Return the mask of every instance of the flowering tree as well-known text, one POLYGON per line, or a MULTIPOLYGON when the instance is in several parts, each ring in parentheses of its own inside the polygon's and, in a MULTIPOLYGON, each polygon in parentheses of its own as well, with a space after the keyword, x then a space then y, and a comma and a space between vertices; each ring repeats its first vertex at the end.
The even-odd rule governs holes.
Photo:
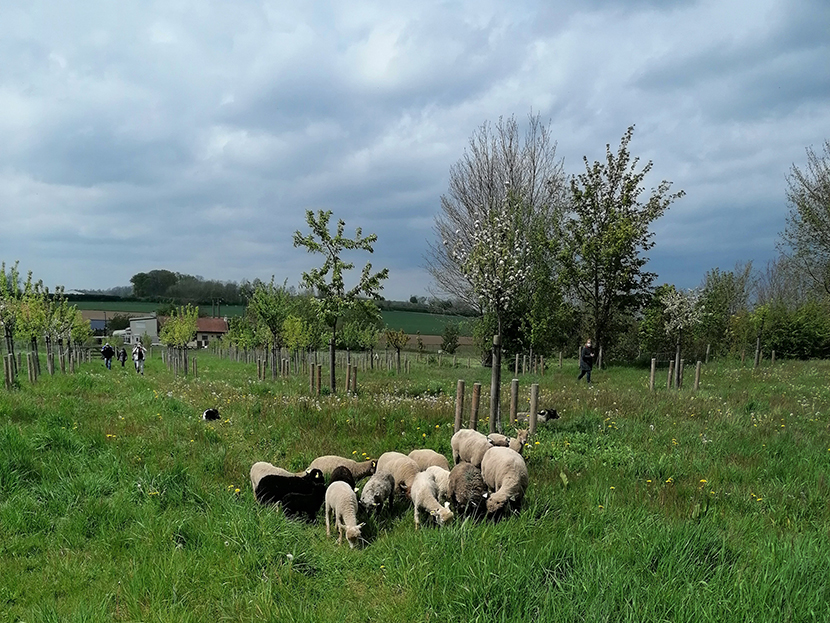
POLYGON ((680 371, 681 349, 682 338, 684 331, 688 331, 702 322, 705 316, 705 308, 701 301, 701 290, 693 289, 683 291, 672 288, 665 291, 662 298, 664 310, 664 327, 667 335, 676 337, 675 371, 675 386, 679 388, 681 378, 680 371))
POLYGON ((7 353, 14 355, 14 337, 23 291, 20 285, 20 281, 17 261, 6 273, 6 266, 4 261, 0 266, 0 322, 3 326, 7 353))
POLYGON ((502 429, 499 414, 501 353, 503 319, 517 299, 527 274, 529 251, 529 246, 522 236, 522 228, 517 226, 517 216, 522 213, 519 204, 523 201, 515 193, 509 191, 504 200, 490 209, 483 218, 475 221, 471 237, 467 238, 460 235, 453 241, 445 240, 445 245, 452 247, 452 256, 464 277, 471 287, 481 309, 496 318, 496 336, 494 336, 490 408, 491 417, 490 424, 491 432, 502 429))
POLYGON ((175 309, 162 328, 160 336, 161 342, 171 348, 178 350, 182 356, 183 367, 185 376, 187 375, 188 363, 187 352, 188 344, 195 339, 197 331, 198 308, 189 304, 175 309))

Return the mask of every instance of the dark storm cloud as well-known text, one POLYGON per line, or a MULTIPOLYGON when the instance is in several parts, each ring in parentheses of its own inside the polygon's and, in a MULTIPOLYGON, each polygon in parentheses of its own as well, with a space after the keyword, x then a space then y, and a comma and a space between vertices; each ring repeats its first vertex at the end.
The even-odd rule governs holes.
POLYGON ((558 1, 411 3, 158 2, 140 6, 90 0, 68 5, 17 0, 0 7, 0 217, 0 260, 15 261, 49 283, 98 288, 127 284, 134 273, 158 267, 220 280, 285 278, 292 284, 320 259, 292 246, 292 232, 306 229, 305 210, 329 209, 353 228, 379 235, 374 254, 354 261, 390 268, 387 298, 424 294, 430 279, 422 267, 450 167, 462 156, 470 135, 483 123, 514 114, 522 124, 531 109, 548 121, 569 173, 580 172, 582 156, 601 160, 606 142, 614 148, 628 125, 636 124, 632 152, 655 164, 647 186, 668 178, 688 193, 656 225, 650 267, 665 281, 694 287, 712 267, 731 268, 736 261, 770 257, 785 217, 784 180, 790 165, 803 161, 805 147, 830 136, 829 5, 818 1, 793 5, 779 0, 719 2, 593 1, 576 5, 558 1))

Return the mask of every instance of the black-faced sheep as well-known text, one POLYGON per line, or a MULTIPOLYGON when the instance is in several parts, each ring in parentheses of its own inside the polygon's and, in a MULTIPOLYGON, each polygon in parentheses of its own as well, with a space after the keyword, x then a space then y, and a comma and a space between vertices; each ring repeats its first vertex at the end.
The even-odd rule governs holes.
POLYGON ((479 467, 482 459, 486 451, 493 447, 492 442, 484 435, 472 429, 461 429, 455 433, 451 439, 451 444, 454 463, 456 465, 462 461, 467 462, 479 467))
POLYGON ((487 500, 487 513, 496 517, 503 512, 519 510, 528 484, 528 471, 524 460, 519 453, 509 448, 495 447, 487 451, 482 461, 481 468, 482 477, 492 493, 487 500))
POLYGON ((512 438, 498 433, 490 433, 487 437, 495 447, 509 447, 520 454, 527 442, 529 431, 530 430, 524 429, 517 432, 516 438, 512 438))
POLYGON ((356 482, 374 473, 376 468, 377 462, 372 460, 358 462, 350 459, 334 455, 327 455, 316 458, 307 469, 318 469, 322 471, 325 476, 330 476, 334 469, 339 466, 347 467, 351 472, 353 477, 356 482))
POLYGON ((481 474, 481 470, 469 463, 461 462, 453 468, 448 477, 448 494, 450 502, 459 515, 483 515, 486 509, 485 503, 488 496, 488 489, 481 474))
POLYGON ((273 469, 268 473, 262 473, 263 467, 262 463, 256 463, 251 470, 251 480, 255 497, 260 504, 271 504, 280 502, 287 494, 294 494, 309 495, 317 492, 314 487, 325 486, 325 480, 322 473, 319 469, 313 469, 301 476, 293 474, 285 474, 273 470, 281 470, 267 464, 273 469))
POLYGON ((271 475, 294 476, 298 475, 281 468, 275 466, 267 462, 261 461, 253 464, 250 471, 250 478, 253 492, 256 496, 256 491, 260 481, 263 477, 271 475))
POLYGON ((375 510, 377 514, 380 514, 383 508, 384 501, 388 501, 388 508, 392 508, 394 499, 395 485, 395 479, 391 472, 383 470, 384 471, 378 471, 367 481, 363 487, 360 498, 360 504, 368 511, 375 510))
POLYGON ((281 499, 280 504, 286 517, 292 518, 299 517, 304 515, 307 522, 313 522, 324 501, 326 489, 325 485, 319 482, 314 482, 311 487, 311 491, 307 493, 294 492, 285 494, 281 499))
POLYGON ((406 455, 398 452, 385 452, 377 459, 377 471, 387 471, 391 473, 394 478, 395 484, 395 489, 408 496, 409 496, 409 491, 416 476, 420 471, 417 463, 406 455))
MULTIPOLYGON (((550 421, 561 418, 555 409, 543 409, 538 411, 537 412, 537 423, 544 424, 550 421)), ((517 415, 517 421, 521 423, 529 423, 529 412, 519 412, 517 415)))
POLYGON ((351 549, 355 547, 361 537, 361 529, 364 524, 357 524, 356 516, 358 503, 354 490, 342 481, 337 481, 330 484, 325 494, 326 535, 331 537, 330 524, 330 516, 334 518, 334 522, 338 532, 338 544, 342 543, 344 533, 351 549))
POLYGON ((341 465, 336 467, 332 472, 329 481, 329 485, 338 481, 346 482, 354 490, 356 487, 356 483, 352 473, 347 467, 341 465))
POLYGON ((445 456, 431 449, 417 449, 410 452, 408 456, 414 460, 418 465, 420 470, 424 471, 431 466, 440 466, 449 472, 449 463, 445 456))
POLYGON ((451 521, 453 517, 453 513, 449 508, 449 501, 443 507, 438 500, 438 487, 432 474, 427 471, 417 473, 410 490, 411 496, 414 508, 414 519, 416 530, 420 525, 420 513, 422 509, 428 512, 438 525, 442 525, 451 521))

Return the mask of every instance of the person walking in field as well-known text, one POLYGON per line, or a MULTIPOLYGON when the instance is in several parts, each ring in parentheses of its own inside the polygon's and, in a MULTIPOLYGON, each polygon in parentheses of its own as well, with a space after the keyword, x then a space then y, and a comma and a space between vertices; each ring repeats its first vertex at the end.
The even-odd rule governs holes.
POLYGON ((144 374, 144 365, 146 350, 139 341, 134 347, 132 351, 132 355, 137 373, 144 374))
POLYGON ((580 380, 587 375, 587 383, 591 384, 591 373, 593 364, 594 354, 591 341, 592 340, 588 339, 582 349, 580 357, 580 373, 577 380, 580 380))
POLYGON ((111 369, 112 359, 115 355, 115 351, 113 347, 107 341, 101 350, 102 357, 104 358, 107 369, 111 369))
POLYGON ((125 362, 127 358, 127 354, 126 350, 123 346, 119 349, 118 353, 117 358, 121 363, 122 367, 126 366, 125 365, 125 362))

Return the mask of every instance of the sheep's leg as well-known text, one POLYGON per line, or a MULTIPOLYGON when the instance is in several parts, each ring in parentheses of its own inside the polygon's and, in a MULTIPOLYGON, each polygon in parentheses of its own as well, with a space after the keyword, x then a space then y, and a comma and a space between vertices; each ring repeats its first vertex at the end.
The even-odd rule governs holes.
POLYGON ((330 527, 330 518, 329 516, 331 508, 327 502, 326 505, 325 512, 326 526, 326 530, 327 538, 331 538, 330 527))

